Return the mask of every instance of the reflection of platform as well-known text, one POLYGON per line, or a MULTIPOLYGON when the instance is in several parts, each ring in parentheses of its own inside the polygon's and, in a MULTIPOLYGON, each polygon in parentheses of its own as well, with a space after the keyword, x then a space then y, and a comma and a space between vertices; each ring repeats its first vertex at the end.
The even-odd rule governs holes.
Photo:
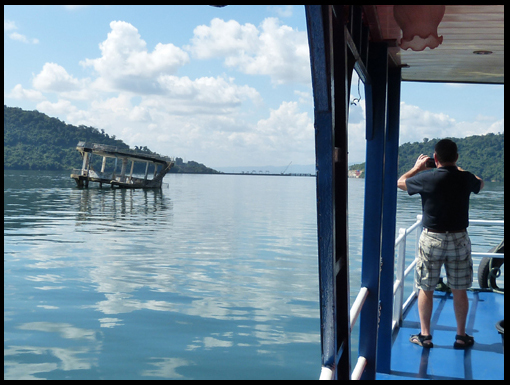
POLYGON ((75 169, 71 175, 79 187, 88 187, 89 182, 95 182, 101 184, 108 184, 112 187, 125 188, 161 188, 163 178, 175 163, 171 160, 150 154, 137 153, 129 150, 120 150, 116 147, 98 144, 79 142, 76 148, 81 154, 83 158, 83 162, 82 169, 75 169), (145 178, 136 178, 132 176, 135 162, 146 162, 145 178), (90 161, 93 154, 99 155, 103 157, 101 172, 97 172, 91 168, 90 161), (115 165, 112 173, 105 172, 106 158, 115 158, 115 165), (153 179, 148 179, 149 163, 154 165, 153 179), (116 175, 118 159, 121 159, 122 165, 120 175, 116 175), (126 168, 128 161, 131 161, 131 170, 129 176, 126 175, 126 168), (161 164, 161 170, 157 170, 161 164))
POLYGON ((377 373, 377 380, 400 380, 419 379, 442 380, 502 380, 504 376, 504 358, 502 340, 495 326, 498 321, 504 319, 504 295, 490 292, 468 292, 470 306, 466 328, 467 333, 474 336, 475 342, 473 347, 464 351, 453 349, 456 332, 455 313, 454 315, 452 293, 436 292, 434 296, 434 308, 432 318, 432 331, 434 347, 430 349, 425 349, 409 342, 409 335, 419 333, 420 325, 417 303, 410 309, 404 321, 392 346, 391 369, 391 374, 385 374, 377 373))

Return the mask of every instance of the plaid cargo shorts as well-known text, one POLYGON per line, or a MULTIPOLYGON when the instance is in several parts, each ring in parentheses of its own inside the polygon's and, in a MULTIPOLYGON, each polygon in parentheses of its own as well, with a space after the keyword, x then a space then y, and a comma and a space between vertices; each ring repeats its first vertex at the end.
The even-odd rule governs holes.
POLYGON ((467 232, 451 233, 435 233, 424 229, 419 240, 419 255, 416 266, 415 280, 417 287, 426 291, 430 291, 434 290, 440 276, 442 264, 444 264, 447 275, 447 281, 450 288, 459 290, 471 287, 473 279, 473 264, 471 256, 471 243, 467 232))

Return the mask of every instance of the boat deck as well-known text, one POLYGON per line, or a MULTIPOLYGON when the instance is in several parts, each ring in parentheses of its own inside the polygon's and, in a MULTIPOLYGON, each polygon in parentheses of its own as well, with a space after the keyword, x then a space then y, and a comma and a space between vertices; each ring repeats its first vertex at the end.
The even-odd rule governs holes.
POLYGON ((468 291, 470 306, 467 322, 467 333, 474 336, 475 342, 474 346, 466 351, 453 349, 456 332, 452 293, 434 292, 434 309, 431 323, 434 347, 430 349, 425 349, 409 342, 409 335, 419 332, 419 318, 416 300, 405 318, 392 347, 391 374, 377 373, 376 380, 414 380, 418 379, 439 380, 504 380, 504 359, 502 339, 495 327, 496 323, 504 318, 504 295, 490 292, 468 291))

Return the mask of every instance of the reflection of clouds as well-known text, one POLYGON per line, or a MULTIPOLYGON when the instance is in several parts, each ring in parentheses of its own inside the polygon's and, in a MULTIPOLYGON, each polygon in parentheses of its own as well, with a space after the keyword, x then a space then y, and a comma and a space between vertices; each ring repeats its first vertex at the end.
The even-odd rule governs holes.
POLYGON ((123 320, 116 318, 100 318, 99 320, 100 324, 101 322, 100 327, 105 328, 112 328, 115 326, 119 326, 124 324, 120 323, 123 320))
MULTIPOLYGON (((9 355, 4 351, 4 380, 41 380, 41 373, 48 373, 58 369, 58 364, 54 363, 41 363, 33 364, 23 363, 21 364, 17 361, 12 361, 5 358, 9 355)), ((25 352, 26 347, 20 346, 15 348, 21 349, 21 353, 11 354, 17 356, 20 354, 26 353, 25 352)))
POLYGON ((64 289, 67 287, 65 286, 44 286, 40 287, 34 287, 35 289, 42 290, 59 290, 64 289))
POLYGON ((90 370, 93 366, 97 366, 97 360, 92 353, 97 352, 100 348, 100 343, 97 339, 97 334, 96 330, 75 327, 68 323, 36 322, 19 324, 16 329, 32 332, 42 332, 60 336, 61 340, 51 339, 56 344, 65 344, 70 346, 62 347, 46 347, 23 345, 9 346, 8 341, 4 342, 4 379, 39 379, 44 378, 43 373, 48 373, 57 370, 69 371, 74 370, 90 370), (33 364, 34 356, 40 356, 37 361, 47 360, 46 363, 33 364), (86 344, 85 346, 75 345, 77 343, 86 344))
POLYGON ((264 324, 258 324, 249 328, 248 333, 240 332, 211 333, 210 336, 196 336, 190 345, 185 346, 187 351, 201 350, 199 349, 209 350, 213 348, 228 348, 233 346, 244 347, 255 347, 259 348, 264 345, 276 345, 297 344, 301 343, 308 344, 315 344, 320 338, 320 331, 307 333, 301 332, 286 332, 282 327, 276 328, 272 325, 264 324))
POLYGON ((209 349, 219 347, 231 347, 234 343, 231 341, 222 340, 211 337, 204 337, 203 341, 205 349, 209 349))
POLYGON ((207 337, 196 337, 186 348, 187 351, 192 351, 198 349, 202 349, 209 350, 213 348, 227 348, 233 346, 233 341, 228 340, 232 338, 233 332, 224 333, 221 337, 219 333, 212 333, 213 337, 205 336, 207 337))
POLYGON ((36 322, 22 324, 16 327, 17 329, 24 330, 37 331, 53 333, 58 333, 62 338, 69 339, 83 339, 92 341, 96 341, 96 332, 91 329, 84 329, 75 327, 70 324, 66 323, 37 322, 36 322))
POLYGON ((176 368, 194 365, 194 363, 188 361, 181 358, 172 358, 156 357, 152 357, 151 360, 157 360, 157 362, 150 362, 149 364, 156 367, 156 369, 146 370, 142 371, 142 376, 151 377, 159 377, 167 379, 176 379, 183 378, 183 376, 177 373, 176 368))
POLYGON ((61 282, 63 278, 59 275, 49 274, 45 274, 43 275, 31 276, 27 276, 26 279, 30 281, 41 282, 50 282, 54 283, 61 282))
POLYGON ((137 299, 129 299, 133 296, 120 293, 115 293, 113 294, 105 294, 106 300, 97 302, 97 303, 91 307, 105 314, 115 314, 128 313, 139 310, 145 309, 157 311, 172 311, 174 307, 174 304, 164 301, 149 300, 145 301, 137 299))
MULTIPOLYGON (((303 189, 298 178, 281 178, 284 185, 291 182, 282 196, 276 196, 278 188, 261 189, 252 184, 266 184, 264 177, 238 179, 225 176, 208 177, 207 189, 201 176, 169 176, 180 182, 163 195, 138 191, 86 190, 69 189, 54 193, 44 205, 53 212, 39 210, 32 223, 30 205, 18 238, 7 238, 6 251, 16 251, 17 264, 26 270, 21 278, 27 285, 26 289, 17 288, 19 295, 29 293, 32 297, 28 304, 39 309, 33 320, 38 322, 40 316, 82 312, 92 326, 84 330, 67 323, 29 322, 17 327, 30 333, 44 347, 48 337, 40 337, 37 333, 53 334, 58 339, 86 346, 32 348, 13 360, 20 365, 11 364, 7 370, 36 374, 36 367, 28 367, 31 354, 45 355, 49 366, 39 369, 40 373, 65 367, 90 368, 96 364, 104 341, 98 342, 98 335, 133 334, 134 341, 149 345, 163 338, 172 341, 172 353, 152 354, 159 357, 148 358, 144 350, 129 351, 129 359, 137 359, 144 377, 181 378, 179 367, 194 365, 190 360, 175 354, 175 350, 195 355, 222 349, 233 353, 237 350, 272 352, 271 345, 300 344, 319 344, 317 261, 315 201, 303 206, 292 194, 303 189), (143 337, 134 332, 142 318, 147 328, 143 337), (159 319, 168 319, 168 328, 158 326, 159 319), (295 325, 307 320, 318 321, 304 327, 295 325), (71 303, 66 300, 75 295, 78 300, 71 303), (145 313, 131 314, 143 310, 154 311, 145 313), (290 325, 293 332, 284 331, 290 325)), ((14 309, 13 319, 27 320, 27 315, 14 309)), ((315 187, 313 179, 305 179, 311 186, 312 196, 315 187)))
POLYGON ((15 346, 4 349, 4 380, 19 380, 30 379, 28 380, 44 379, 43 373, 49 373, 56 370, 70 371, 73 370, 88 370, 97 365, 97 359, 90 357, 91 349, 85 347, 77 348, 36 347, 32 346, 15 346), (23 358, 27 358, 32 355, 47 357, 47 361, 51 362, 36 364, 23 362, 23 358), (11 360, 7 357, 16 357, 16 360, 11 360), (59 360, 55 363, 55 359, 59 360))
POLYGON ((309 333, 291 332, 287 332, 283 330, 275 329, 267 325, 256 325, 254 334, 261 345, 279 345, 293 343, 313 343, 317 342, 317 339, 320 339, 320 333, 309 333))
MULTIPOLYGON (((277 320, 291 317, 318 319, 315 211, 313 200, 307 209, 300 203, 300 210, 296 210, 296 199, 291 192, 274 202, 266 196, 254 197, 258 202, 248 199, 252 208, 246 209, 246 191, 236 192, 235 187, 224 189, 230 196, 214 196, 214 191, 201 192, 203 186, 186 186, 181 183, 178 187, 187 198, 172 193, 172 222, 165 219, 155 220, 152 233, 146 231, 142 224, 128 221, 117 222, 120 231, 125 228, 127 232, 103 233, 89 253, 90 265, 89 276, 96 285, 96 291, 104 294, 104 299, 90 306, 106 315, 124 314, 144 309, 170 312, 202 318, 239 322, 250 320, 258 323, 260 328, 277 320), (205 205, 202 193, 210 195, 208 199, 216 202, 213 206, 205 205), (213 223, 203 218, 214 218, 213 223)), ((278 343, 315 343, 320 340, 317 332, 291 334, 276 330, 271 332, 254 329, 250 325, 246 334, 259 341, 244 341, 244 346, 278 343)), ((211 334, 196 338, 186 349, 232 345, 231 337, 219 338, 211 334)), ((134 210, 139 203, 133 198, 129 207, 134 210)), ((93 234, 98 230, 91 227, 88 231, 93 234)), ((184 184, 191 179, 180 179, 184 184)))

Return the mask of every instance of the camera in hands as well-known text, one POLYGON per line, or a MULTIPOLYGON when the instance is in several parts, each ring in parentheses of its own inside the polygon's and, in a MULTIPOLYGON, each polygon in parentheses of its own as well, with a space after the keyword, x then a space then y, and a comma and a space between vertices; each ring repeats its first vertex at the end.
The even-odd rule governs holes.
POLYGON ((430 157, 426 162, 426 167, 429 168, 436 168, 436 166, 435 161, 433 157, 430 157))

